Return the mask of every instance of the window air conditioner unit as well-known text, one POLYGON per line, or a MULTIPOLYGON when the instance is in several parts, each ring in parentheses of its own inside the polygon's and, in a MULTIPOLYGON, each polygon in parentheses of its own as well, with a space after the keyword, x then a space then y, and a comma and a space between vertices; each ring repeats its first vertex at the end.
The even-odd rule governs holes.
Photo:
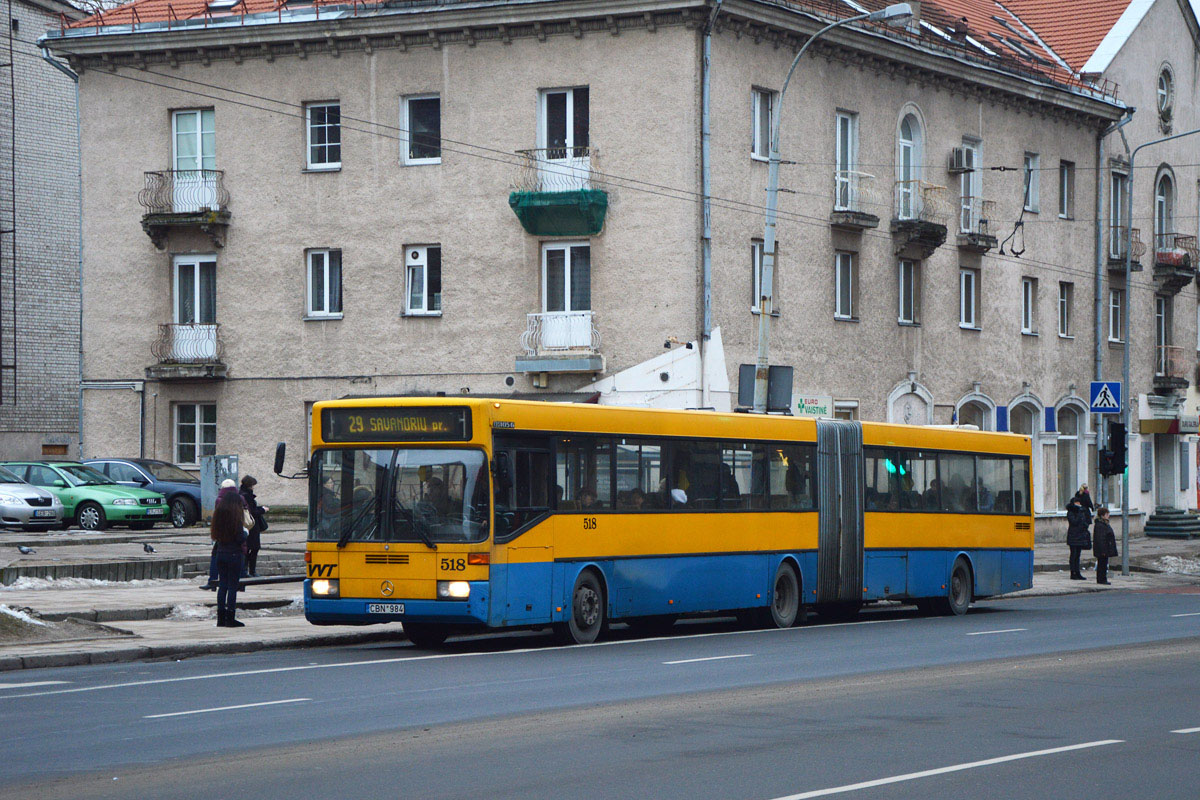
POLYGON ((953 174, 959 174, 972 171, 973 167, 969 162, 970 161, 968 151, 962 147, 953 147, 950 153, 948 167, 948 171, 953 174))

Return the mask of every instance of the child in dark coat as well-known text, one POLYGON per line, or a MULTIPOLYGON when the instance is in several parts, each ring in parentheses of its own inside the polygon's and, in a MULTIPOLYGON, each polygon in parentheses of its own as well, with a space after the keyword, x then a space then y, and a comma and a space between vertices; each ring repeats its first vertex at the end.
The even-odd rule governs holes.
POLYGON ((1094 524, 1093 537, 1093 554, 1097 560, 1096 575, 1098 584, 1109 584, 1107 577, 1107 567, 1109 557, 1116 557, 1119 553, 1114 532, 1109 521, 1109 512, 1107 508, 1102 507, 1097 510, 1097 516, 1094 524))

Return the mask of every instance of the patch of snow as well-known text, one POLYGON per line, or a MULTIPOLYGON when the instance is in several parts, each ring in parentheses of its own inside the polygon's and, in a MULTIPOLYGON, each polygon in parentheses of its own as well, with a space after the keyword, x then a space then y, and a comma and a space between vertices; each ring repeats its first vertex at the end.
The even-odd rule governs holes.
POLYGON ((0 592, 8 591, 94 588, 101 587, 132 588, 162 586, 185 585, 194 583, 193 579, 142 579, 126 581, 110 581, 106 580, 68 577, 62 578, 40 578, 21 576, 13 583, 0 586, 0 592))
POLYGON ((1171 555, 1167 555, 1157 559, 1156 565, 1159 570, 1166 573, 1200 575, 1200 559, 1192 559, 1171 555))
POLYGON ((215 608, 210 607, 203 605, 181 604, 173 607, 167 618, 174 620, 206 620, 215 618, 215 608))
POLYGON ((6 605, 0 604, 0 613, 9 616, 26 623, 41 626, 47 626, 46 622, 34 618, 22 611, 10 608, 6 605))

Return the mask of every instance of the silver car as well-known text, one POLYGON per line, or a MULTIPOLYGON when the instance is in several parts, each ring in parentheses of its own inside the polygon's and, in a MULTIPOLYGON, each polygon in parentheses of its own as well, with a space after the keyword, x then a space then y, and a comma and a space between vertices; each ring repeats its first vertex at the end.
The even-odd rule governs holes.
POLYGON ((30 531, 61 527, 64 520, 64 507, 58 498, 50 492, 25 482, 10 471, 0 466, 0 528, 19 528, 30 531))

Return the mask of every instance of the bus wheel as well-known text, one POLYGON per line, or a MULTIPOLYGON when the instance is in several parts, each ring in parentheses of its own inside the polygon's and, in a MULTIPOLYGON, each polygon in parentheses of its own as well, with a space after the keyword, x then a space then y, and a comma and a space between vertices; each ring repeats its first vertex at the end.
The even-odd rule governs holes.
POLYGON ((793 567, 788 562, 783 562, 778 567, 773 584, 772 601, 768 609, 770 623, 779 628, 789 628, 796 624, 803 613, 801 609, 799 581, 793 567))
POLYGON ((949 584, 946 597, 937 599, 937 608, 943 615, 952 616, 962 615, 966 613, 973 599, 972 582, 970 569, 964 560, 960 558, 954 565, 949 584))
POLYGON ((592 571, 588 570, 581 573, 576 580, 572 595, 572 612, 567 624, 555 626, 559 639, 565 643, 588 644, 593 642, 597 639, 605 625, 605 600, 598 579, 592 571))
POLYGON ((435 649, 442 645, 449 634, 444 626, 429 623, 405 622, 401 624, 407 637, 414 646, 423 649, 435 649))

